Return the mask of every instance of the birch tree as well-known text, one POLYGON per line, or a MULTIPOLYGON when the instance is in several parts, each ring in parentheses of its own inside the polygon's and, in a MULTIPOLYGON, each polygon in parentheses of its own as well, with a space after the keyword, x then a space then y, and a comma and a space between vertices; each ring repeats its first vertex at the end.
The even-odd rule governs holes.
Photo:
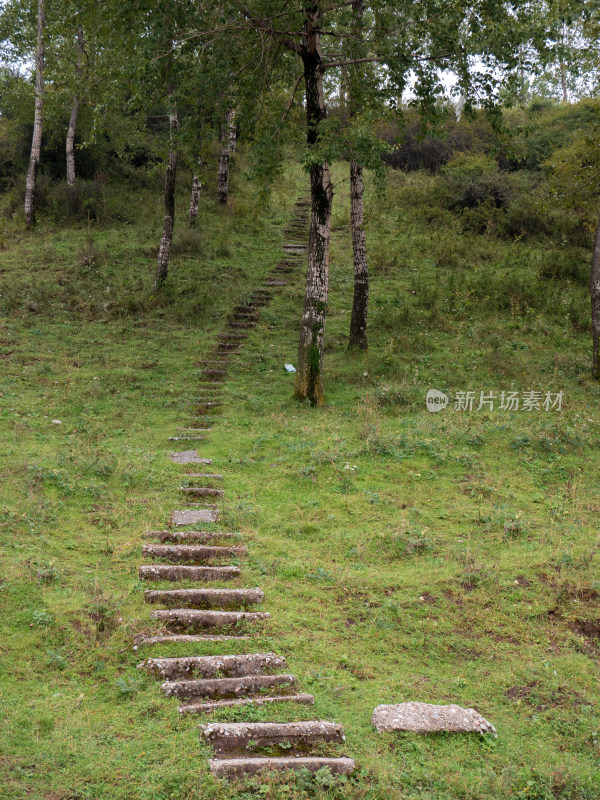
POLYGON ((26 227, 31 228, 35 223, 35 199, 37 175, 41 154, 43 123, 44 80, 45 46, 44 38, 46 19, 45 0, 38 0, 37 19, 37 39, 35 55, 35 106, 33 132, 30 158, 26 181, 25 201, 24 205, 26 227))
POLYGON ((66 179, 68 185, 73 186, 75 182, 76 175, 75 162, 75 135, 80 104, 80 84, 83 72, 84 44, 85 46, 84 33, 81 23, 78 27, 76 37, 76 61, 75 65, 76 89, 73 99, 66 139, 66 179))

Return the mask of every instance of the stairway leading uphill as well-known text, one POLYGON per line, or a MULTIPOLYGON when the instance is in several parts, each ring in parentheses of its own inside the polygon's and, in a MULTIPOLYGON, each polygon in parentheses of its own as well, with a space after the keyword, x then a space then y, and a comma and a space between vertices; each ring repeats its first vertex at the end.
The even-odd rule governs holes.
MULTIPOLYGON (((236 562, 248 553, 237 531, 188 530, 188 526, 200 523, 217 524, 219 517, 219 504, 206 501, 223 499, 223 475, 210 471, 213 462, 191 449, 171 453, 171 460, 186 467, 200 464, 205 471, 184 473, 180 491, 187 500, 200 500, 172 513, 169 529, 147 532, 142 554, 149 562, 139 567, 140 579, 145 581, 206 583, 212 581, 227 581, 239 577, 242 571, 236 562)), ((207 714, 218 709, 247 705, 294 704, 313 705, 314 696, 298 692, 296 677, 286 671, 286 659, 273 652, 243 654, 148 658, 138 666, 161 680, 164 695, 180 699, 179 712, 183 715, 207 714)), ((314 772, 326 767, 334 774, 350 774, 356 766, 351 758, 322 756, 322 747, 344 743, 343 727, 320 719, 300 722, 214 723, 200 725, 201 735, 214 751, 209 770, 216 776, 230 779, 269 770, 304 769, 314 772)), ((165 607, 151 611, 151 617, 161 628, 135 637, 136 647, 168 644, 222 641, 251 642, 251 632, 271 615, 254 609, 265 599, 261 588, 158 588, 145 591, 145 602, 165 607)), ((261 308, 269 303, 276 288, 287 285, 286 277, 297 271, 305 253, 309 201, 297 201, 294 219, 286 230, 285 254, 262 284, 230 313, 213 353, 199 363, 201 377, 197 395, 187 403, 195 409, 195 423, 181 429, 169 441, 195 442, 204 440, 212 433, 223 404, 223 390, 230 358, 239 353, 252 328, 256 326, 261 308)))

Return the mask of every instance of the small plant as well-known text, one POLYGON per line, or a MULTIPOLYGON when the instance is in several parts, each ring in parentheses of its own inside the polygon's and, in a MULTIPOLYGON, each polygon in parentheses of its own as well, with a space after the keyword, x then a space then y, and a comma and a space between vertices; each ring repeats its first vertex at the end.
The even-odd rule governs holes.
POLYGON ((48 659, 48 666, 53 667, 59 670, 63 670, 67 667, 68 663, 64 656, 62 655, 60 651, 49 649, 46 652, 48 659))
POLYGON ((138 679, 123 677, 118 677, 115 682, 120 695, 124 697, 130 697, 136 694, 141 687, 142 681, 138 679))
POLYGON ((53 624, 54 620, 54 616, 42 610, 35 610, 32 615, 33 624, 38 627, 47 627, 53 624))

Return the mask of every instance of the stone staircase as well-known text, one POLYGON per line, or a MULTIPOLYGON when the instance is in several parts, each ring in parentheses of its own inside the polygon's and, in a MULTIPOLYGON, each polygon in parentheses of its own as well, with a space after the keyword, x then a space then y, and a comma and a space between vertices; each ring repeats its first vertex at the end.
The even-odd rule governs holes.
MULTIPOLYGON (((139 567, 140 580, 165 584, 185 582, 186 588, 162 588, 145 590, 145 603, 164 607, 152 610, 150 616, 160 629, 135 636, 135 648, 164 644, 234 641, 245 643, 271 614, 255 609, 265 600, 261 588, 188 588, 190 583, 224 582, 241 577, 240 561, 248 554, 239 532, 216 530, 189 530, 198 523, 217 524, 220 506, 205 501, 223 499, 223 475, 208 471, 182 474, 181 494, 188 502, 186 508, 172 512, 170 528, 147 532, 142 550, 146 563, 139 567)), ((314 696, 298 692, 296 676, 286 671, 286 659, 272 652, 243 654, 148 658, 138 666, 162 681, 163 694, 180 700, 180 715, 205 715, 220 709, 248 705, 272 705, 279 716, 286 704, 313 705, 314 696)), ((215 750, 209 766, 215 777, 234 779, 268 770, 307 769, 313 773, 325 767, 335 775, 350 774, 355 766, 351 758, 330 756, 331 750, 346 741, 340 724, 318 720, 301 722, 213 723, 200 725, 202 738, 215 750)), ((288 276, 297 272, 305 254, 309 202, 297 201, 294 220, 286 230, 285 254, 263 283, 230 312, 212 354, 198 364, 200 370, 198 394, 185 404, 195 409, 195 421, 168 441, 199 442, 211 435, 223 409, 223 393, 228 367, 257 323, 261 308, 269 303, 275 290, 286 285, 288 276)), ((176 464, 212 466, 212 460, 199 456, 196 448, 171 453, 171 458, 176 464)))

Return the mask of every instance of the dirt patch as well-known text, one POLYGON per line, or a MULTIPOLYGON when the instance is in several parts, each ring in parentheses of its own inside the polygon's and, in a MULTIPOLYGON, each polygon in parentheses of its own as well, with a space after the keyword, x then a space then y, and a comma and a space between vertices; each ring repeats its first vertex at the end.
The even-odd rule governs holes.
POLYGON ((570 628, 575 632, 580 634, 591 640, 600 641, 600 620, 593 620, 575 619, 570 628))

